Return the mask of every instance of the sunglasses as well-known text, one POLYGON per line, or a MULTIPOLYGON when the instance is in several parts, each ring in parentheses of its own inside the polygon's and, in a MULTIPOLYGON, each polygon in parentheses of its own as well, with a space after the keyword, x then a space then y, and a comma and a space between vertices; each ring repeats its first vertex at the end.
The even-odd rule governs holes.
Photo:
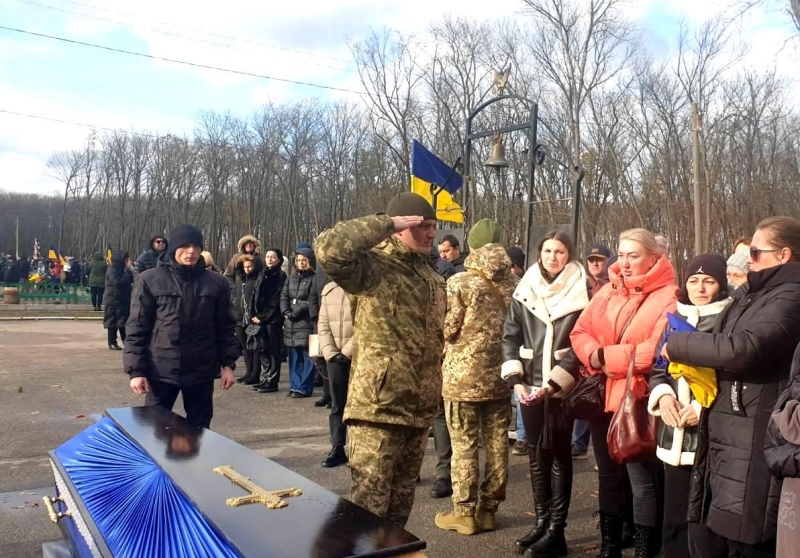
POLYGON ((777 252, 782 249, 762 249, 755 247, 751 246, 749 249, 749 253, 750 257, 753 262, 758 262, 762 253, 777 252))
POLYGON ((156 240, 152 243, 157 244, 163 244, 166 242, 163 240, 156 240))

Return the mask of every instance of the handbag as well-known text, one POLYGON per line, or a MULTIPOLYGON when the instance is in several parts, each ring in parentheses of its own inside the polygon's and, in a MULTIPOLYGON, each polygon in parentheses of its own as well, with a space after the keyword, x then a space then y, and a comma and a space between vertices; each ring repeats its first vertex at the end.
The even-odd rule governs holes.
POLYGON ((309 334, 309 341, 308 354, 309 358, 320 358, 323 356, 320 349, 319 336, 318 334, 309 334))
POLYGON ((648 396, 637 397, 631 389, 635 358, 635 345, 627 371, 626 385, 624 395, 619 407, 612 416, 607 435, 607 443, 609 455, 615 462, 622 464, 633 461, 644 461, 656 458, 657 441, 656 418, 648 413, 647 408, 648 396))
MULTIPOLYGON (((580 376, 571 390, 562 398, 562 409, 565 418, 592 421, 604 412, 606 397, 606 374, 592 374, 585 366, 580 366, 579 370, 580 376)), ((625 332, 639 308, 648 295, 643 295, 626 321, 618 337, 617 344, 621 342, 625 332)))

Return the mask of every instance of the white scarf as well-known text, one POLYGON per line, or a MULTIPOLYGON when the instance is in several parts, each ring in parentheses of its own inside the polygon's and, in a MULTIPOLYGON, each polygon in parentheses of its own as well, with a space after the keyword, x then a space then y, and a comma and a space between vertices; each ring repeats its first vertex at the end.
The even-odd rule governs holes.
POLYGON ((695 328, 702 317, 710 316, 719 314, 730 303, 731 299, 727 298, 706 305, 698 306, 677 302, 677 312, 686 319, 687 322, 695 328))
POLYGON ((539 265, 535 264, 528 269, 512 295, 514 299, 520 302, 540 321, 546 326, 542 361, 543 388, 547 385, 553 362, 554 322, 572 313, 583 310, 589 303, 586 280, 586 272, 582 265, 574 261, 568 263, 564 269, 552 283, 548 283, 542 275, 539 265))

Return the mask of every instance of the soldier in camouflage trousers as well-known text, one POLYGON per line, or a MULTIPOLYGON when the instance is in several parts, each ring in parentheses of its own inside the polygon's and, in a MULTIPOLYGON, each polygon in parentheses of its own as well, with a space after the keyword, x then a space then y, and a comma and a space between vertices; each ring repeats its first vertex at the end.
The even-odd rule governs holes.
POLYGON ((500 241, 500 226, 491 220, 482 220, 473 227, 467 240, 471 251, 465 262, 466 272, 455 275, 447 283, 447 310, 445 324, 445 355, 443 367, 443 393, 447 423, 452 442, 453 512, 436 514, 435 523, 439 528, 469 535, 483 530, 494 530, 496 512, 501 502, 505 500, 508 474, 508 449, 507 432, 510 415, 509 389, 498 373, 503 362, 501 350, 502 331, 506 310, 519 280, 511 271, 512 265, 500 241), (485 452, 484 479, 481 484, 479 476, 479 441, 483 442, 485 452))
POLYGON ((441 392, 441 359, 444 345, 443 326, 446 307, 445 282, 436 272, 430 260, 431 247, 435 237, 435 214, 432 207, 420 195, 405 192, 390 200, 386 213, 339 223, 319 237, 315 245, 318 262, 331 279, 350 295, 353 312, 353 360, 344 420, 348 427, 348 451, 352 480, 350 500, 402 528, 410 515, 429 430, 441 392))

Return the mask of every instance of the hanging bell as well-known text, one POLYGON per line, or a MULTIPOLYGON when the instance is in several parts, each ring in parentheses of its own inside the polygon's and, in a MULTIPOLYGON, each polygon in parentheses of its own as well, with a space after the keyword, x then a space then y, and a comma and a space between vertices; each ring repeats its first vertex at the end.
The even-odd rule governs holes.
POLYGON ((492 169, 497 173, 499 173, 501 169, 508 168, 509 164, 505 157, 505 149, 503 145, 501 134, 495 134, 494 139, 494 143, 491 155, 484 164, 485 167, 492 169))

